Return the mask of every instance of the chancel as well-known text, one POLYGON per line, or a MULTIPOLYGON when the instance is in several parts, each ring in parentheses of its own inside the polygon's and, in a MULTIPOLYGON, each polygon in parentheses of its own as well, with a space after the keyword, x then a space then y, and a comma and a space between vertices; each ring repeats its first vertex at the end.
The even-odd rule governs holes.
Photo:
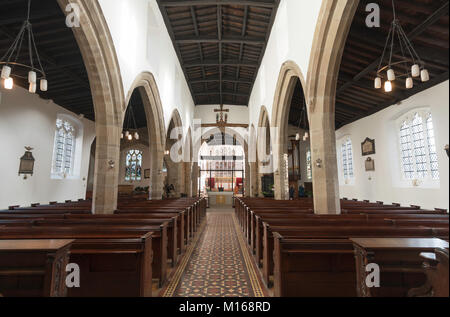
MULTIPOLYGON (((380 0, 375 4, 365 0, 222 0, 181 1, 167 0, 0 0, 0 297, 186 297, 175 310, 213 315, 219 308, 207 301, 192 301, 191 297, 448 297, 449 181, 449 63, 448 59, 449 7, 448 0, 380 0), (365 284, 367 278, 377 282, 365 284)), ((252 303, 226 302, 232 309, 269 309, 270 300, 252 303)))

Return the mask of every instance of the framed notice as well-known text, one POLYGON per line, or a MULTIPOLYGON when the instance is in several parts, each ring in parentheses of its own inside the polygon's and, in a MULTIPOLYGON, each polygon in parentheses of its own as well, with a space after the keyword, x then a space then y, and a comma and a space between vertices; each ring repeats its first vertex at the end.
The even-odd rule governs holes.
POLYGON ((368 171, 375 171, 375 166, 374 161, 373 159, 369 157, 365 162, 365 170, 368 171))
POLYGON ((375 140, 368 138, 366 138, 364 142, 362 142, 361 146, 362 152, 362 156, 373 155, 376 153, 375 148, 375 140))
POLYGON ((145 179, 149 179, 150 177, 150 169, 145 169, 144 172, 144 177, 145 179))

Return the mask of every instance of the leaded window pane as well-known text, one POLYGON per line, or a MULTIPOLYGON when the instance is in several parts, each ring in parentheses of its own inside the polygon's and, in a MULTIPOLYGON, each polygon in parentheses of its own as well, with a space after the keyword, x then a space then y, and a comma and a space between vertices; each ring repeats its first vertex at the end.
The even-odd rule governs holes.
POLYGON ((436 148, 435 137, 434 132, 434 128, 431 114, 428 114, 426 123, 427 133, 428 151, 430 167, 430 171, 432 179, 438 180, 440 175, 439 174, 439 167, 436 148))
POLYGON ((400 132, 401 152, 402 160, 402 164, 404 175, 406 179, 414 179, 414 165, 412 148, 411 137, 411 133, 410 128, 407 122, 404 122, 401 127, 400 132))
POLYGON ((56 119, 56 129, 54 157, 53 168, 53 173, 59 174, 64 172, 66 174, 72 174, 73 170, 73 158, 74 152, 75 132, 75 128, 67 121, 60 119, 56 119))

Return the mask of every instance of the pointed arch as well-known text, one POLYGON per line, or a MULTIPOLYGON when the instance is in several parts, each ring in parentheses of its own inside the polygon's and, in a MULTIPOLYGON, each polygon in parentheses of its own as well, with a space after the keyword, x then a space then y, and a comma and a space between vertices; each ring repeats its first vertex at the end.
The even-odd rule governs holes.
POLYGON ((80 12, 80 27, 72 28, 75 37, 81 52, 88 75, 90 84, 95 114, 96 140, 96 152, 92 211, 97 214, 112 213, 117 208, 118 169, 118 164, 120 148, 120 138, 122 114, 123 108, 126 106, 120 69, 112 38, 98 0, 57 0, 62 10, 66 13, 65 9, 69 3, 79 6, 80 12))
MULTIPOLYGON (((288 186, 286 186, 288 180, 286 176, 286 168, 284 161, 284 156, 287 152, 288 145, 287 143, 288 121, 292 98, 293 96, 297 81, 300 80, 302 88, 305 92, 306 82, 300 67, 294 61, 286 61, 281 67, 277 84, 272 113, 272 128, 276 131, 275 136, 272 136, 274 143, 273 150, 274 168, 275 198, 278 199, 284 200, 289 198, 288 186)), ((305 95, 307 101, 308 99, 305 93, 305 95)))
POLYGON ((313 169, 313 187, 315 212, 319 214, 337 214, 341 213, 339 190, 335 129, 335 108, 336 90, 339 71, 346 40, 360 0, 323 0, 314 37, 308 71, 307 94, 307 100, 310 125, 310 132, 312 163, 318 167, 313 169))
MULTIPOLYGON (((163 177, 162 179, 163 162, 166 140, 165 124, 163 110, 158 88, 154 76, 149 72, 144 72, 139 74, 131 86, 126 99, 126 104, 127 106, 135 89, 138 89, 142 99, 146 116, 150 150, 149 153, 151 154, 149 158, 151 169, 150 199, 162 199, 163 189, 163 177)), ((126 107, 122 112, 122 121, 125 119, 126 107)))
POLYGON ((166 134, 166 151, 169 151, 169 155, 165 155, 164 158, 167 169, 167 185, 173 184, 175 188, 175 196, 180 197, 182 193, 185 193, 185 182, 183 181, 185 177, 185 172, 183 161, 183 155, 182 151, 184 146, 183 141, 183 123, 178 110, 174 109, 168 126, 168 130, 166 134), (176 152, 178 148, 178 152, 176 152))

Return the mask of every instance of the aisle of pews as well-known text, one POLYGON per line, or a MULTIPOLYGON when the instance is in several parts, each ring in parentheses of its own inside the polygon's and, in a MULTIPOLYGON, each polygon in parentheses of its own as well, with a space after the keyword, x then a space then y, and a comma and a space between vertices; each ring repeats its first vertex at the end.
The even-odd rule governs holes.
MULTIPOLYGON (((418 206, 402 207, 398 204, 385 205, 384 203, 342 199, 341 203, 342 215, 314 215, 313 200, 305 199, 293 201, 277 201, 259 198, 236 198, 235 213, 249 247, 261 272, 264 281, 275 297, 394 296, 426 296, 419 291, 424 286, 446 280, 448 285, 448 252, 449 218, 446 210, 424 210, 418 206), (446 276, 428 282, 426 277, 436 273, 425 270, 423 253, 437 253, 443 265, 447 265, 446 276), (357 263, 364 266, 377 260, 381 273, 381 287, 368 290, 365 284, 365 267, 358 267, 357 263), (356 238, 370 238, 368 245, 374 249, 365 250, 356 238)), ((442 286, 433 286, 441 291, 442 286)), ((426 288, 430 296, 430 287, 426 288)))
POLYGON ((206 214, 206 200, 197 198, 188 198, 153 201, 142 199, 121 197, 115 215, 92 215, 90 210, 92 202, 88 200, 60 203, 52 202, 48 205, 33 204, 29 207, 11 206, 8 210, 0 211, 0 296, 59 296, 82 297, 121 297, 154 296, 157 289, 166 285, 169 272, 175 268, 186 249, 197 233, 206 214), (80 270, 80 287, 67 288, 65 282, 66 264, 76 263, 80 270))

